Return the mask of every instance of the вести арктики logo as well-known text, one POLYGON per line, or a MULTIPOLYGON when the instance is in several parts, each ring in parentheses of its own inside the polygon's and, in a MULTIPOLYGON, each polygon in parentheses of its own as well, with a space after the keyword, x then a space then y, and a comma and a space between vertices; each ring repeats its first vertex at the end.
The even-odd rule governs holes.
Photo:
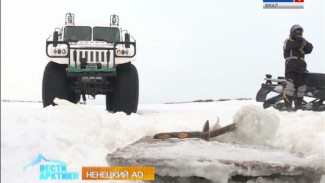
POLYGON ((42 154, 38 154, 38 157, 29 163, 25 165, 23 169, 24 171, 28 168, 35 165, 40 164, 39 169, 40 173, 39 178, 41 180, 78 180, 79 178, 79 173, 77 172, 67 172, 67 168, 66 163, 62 162, 62 161, 50 159, 46 159, 42 154), (43 161, 45 162, 41 164, 42 160, 43 161))

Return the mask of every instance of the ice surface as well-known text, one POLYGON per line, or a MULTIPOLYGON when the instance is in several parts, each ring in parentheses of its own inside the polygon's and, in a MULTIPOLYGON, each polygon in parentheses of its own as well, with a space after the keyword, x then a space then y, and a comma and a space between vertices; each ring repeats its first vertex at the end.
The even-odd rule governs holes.
POLYGON ((178 177, 188 177, 192 176, 203 177, 214 182, 227 183, 231 176, 239 174, 249 176, 267 176, 275 174, 294 175, 308 172, 311 176, 315 173, 325 172, 325 170, 312 169, 308 160, 277 149, 259 146, 245 146, 236 144, 220 143, 216 141, 212 142, 208 142, 201 139, 184 139, 182 140, 176 139, 156 140, 151 137, 147 137, 141 139, 135 143, 108 155, 108 163, 119 166, 125 166, 129 165, 134 166, 138 165, 145 166, 154 166, 157 174, 161 176, 178 177))
MULTIPOLYGON (((324 167, 324 130, 325 119, 324 112, 300 111, 295 113, 279 112, 273 109, 267 109, 269 117, 265 119, 252 110, 258 110, 250 105, 254 105, 261 109, 261 104, 254 101, 234 101, 203 103, 169 104, 147 104, 139 105, 138 113, 128 116, 121 112, 113 114, 105 111, 105 105, 88 105, 72 104, 66 101, 56 100, 59 105, 43 108, 41 103, 19 103, 1 102, 1 166, 1 182, 36 182, 38 178, 38 167, 32 167, 23 172, 23 166, 35 158, 39 152, 48 158, 60 160, 67 163, 68 171, 81 171, 81 166, 107 166, 105 159, 107 153, 112 153, 118 148, 124 147, 145 136, 150 136, 156 133, 172 131, 194 131, 201 130, 205 121, 210 119, 211 125, 216 121, 219 115, 221 127, 230 124, 241 110, 248 110, 253 119, 263 122, 269 121, 277 116, 280 120, 274 138, 264 138, 264 145, 271 146, 301 157, 310 165, 316 167, 324 167)), ((249 118, 243 117, 244 121, 250 122, 249 118)), ((206 171, 202 169, 202 174, 206 171)), ((225 169, 223 173, 229 171, 225 169)), ((229 140, 235 141, 234 138, 229 140)))

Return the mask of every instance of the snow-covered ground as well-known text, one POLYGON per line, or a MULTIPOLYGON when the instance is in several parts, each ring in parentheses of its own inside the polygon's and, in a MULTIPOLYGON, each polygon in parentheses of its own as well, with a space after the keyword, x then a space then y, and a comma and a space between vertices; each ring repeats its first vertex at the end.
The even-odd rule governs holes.
MULTIPOLYGON (((39 174, 38 167, 32 167, 23 172, 23 167, 32 160, 36 158, 39 153, 47 158, 59 160, 66 163, 69 171, 76 171, 81 173, 81 166, 107 166, 106 155, 145 136, 161 132, 176 131, 194 131, 201 130, 205 121, 210 119, 210 124, 214 124, 219 116, 221 126, 230 125, 233 121, 243 126, 236 133, 228 134, 215 140, 223 142, 235 142, 241 144, 262 144, 277 148, 304 158, 313 167, 325 168, 325 157, 324 153, 325 141, 325 112, 298 111, 294 113, 280 112, 273 109, 261 110, 261 104, 251 100, 245 101, 238 101, 234 100, 221 102, 172 104, 145 104, 139 105, 138 113, 128 116, 123 113, 108 113, 103 105, 75 105, 63 100, 57 100, 58 106, 43 108, 41 103, 1 102, 1 182, 37 182, 39 174), (256 130, 260 132, 254 134, 256 130)), ((261 178, 255 182, 270 182, 261 178)), ((321 182, 325 181, 324 175, 321 182)))

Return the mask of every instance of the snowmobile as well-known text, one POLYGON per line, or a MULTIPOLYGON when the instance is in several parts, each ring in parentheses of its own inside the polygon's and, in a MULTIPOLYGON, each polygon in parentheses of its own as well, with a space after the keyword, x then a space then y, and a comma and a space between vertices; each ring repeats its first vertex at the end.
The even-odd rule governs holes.
MULTIPOLYGON (((280 110, 284 104, 283 99, 283 91, 286 85, 286 78, 284 77, 272 78, 272 74, 266 74, 265 83, 262 83, 260 90, 257 92, 256 99, 257 102, 263 102, 263 108, 273 107, 280 110), (270 98, 266 96, 272 92, 277 94, 279 94, 270 98)), ((310 101, 303 101, 302 110, 321 111, 325 111, 325 106, 324 102, 325 98, 325 74, 321 73, 307 73, 307 82, 306 80, 307 89, 304 96, 312 98, 314 99, 310 101)))

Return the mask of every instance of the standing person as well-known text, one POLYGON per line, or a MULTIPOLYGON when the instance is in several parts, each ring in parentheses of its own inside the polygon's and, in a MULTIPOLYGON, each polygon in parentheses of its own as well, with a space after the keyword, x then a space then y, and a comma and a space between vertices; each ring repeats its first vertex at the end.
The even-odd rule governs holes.
POLYGON ((284 42, 284 46, 283 48, 284 52, 285 64, 285 68, 286 86, 283 93, 284 105, 282 109, 288 111, 292 111, 292 101, 295 100, 295 109, 301 109, 304 93, 305 95, 306 87, 307 65, 305 61, 305 54, 308 54, 312 52, 313 48, 312 44, 307 41, 303 36, 303 28, 299 25, 296 24, 291 27, 290 32, 290 37, 284 42), (295 91, 296 93, 296 97, 294 100, 295 91))

